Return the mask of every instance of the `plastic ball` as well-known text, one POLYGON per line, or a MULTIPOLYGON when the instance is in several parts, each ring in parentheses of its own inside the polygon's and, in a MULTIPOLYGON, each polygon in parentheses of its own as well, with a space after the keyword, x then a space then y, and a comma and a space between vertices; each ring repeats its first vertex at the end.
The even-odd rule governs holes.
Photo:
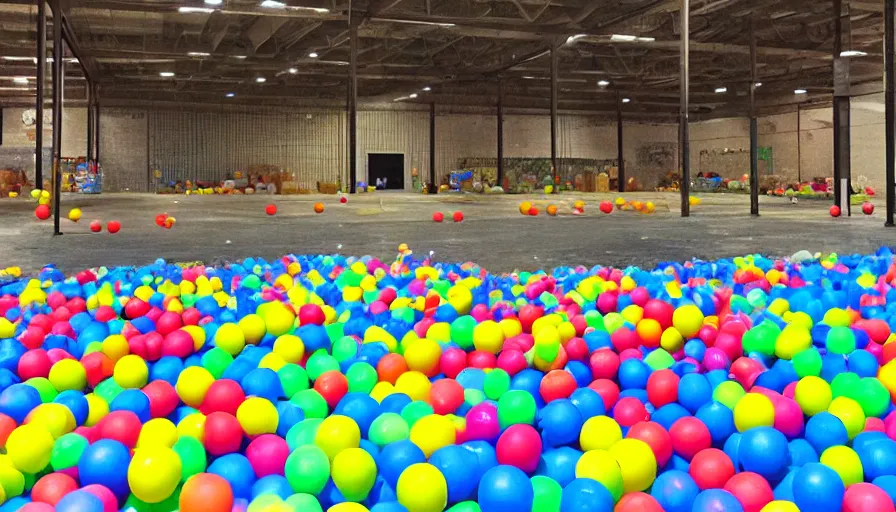
POLYGON ((734 408, 734 422, 738 431, 743 432, 756 427, 769 427, 774 425, 775 415, 774 406, 769 398, 762 394, 758 393, 748 393, 739 400, 734 408))
POLYGON ((348 501, 361 501, 365 499, 373 487, 377 474, 376 465, 372 456, 362 448, 349 448, 340 452, 333 460, 331 468, 332 480, 341 493, 348 501))
POLYGON ((237 408, 236 417, 247 436, 255 436, 263 434, 271 434, 276 432, 279 419, 276 407, 269 401, 263 398, 257 397, 249 397, 237 408))
POLYGON ((651 490, 651 494, 664 509, 669 512, 690 512, 692 509, 692 505, 700 491, 696 484, 687 473, 679 470, 669 470, 658 475, 651 490))
MULTIPOLYGON (((444 510, 447 504, 448 496, 448 490, 445 478, 433 465, 425 463, 417 463, 406 468, 398 479, 395 489, 398 501, 409 510, 424 512, 440 512, 444 510)), ((528 477, 523 476, 528 484, 528 477)))
POLYGON ((689 468, 689 473, 701 490, 716 488, 722 488, 730 478, 735 475, 735 468, 733 463, 729 457, 721 450, 713 448, 709 448, 701 451, 694 455, 689 468))
POLYGON ((535 471, 541 456, 542 448, 542 440, 535 428, 529 425, 517 424, 507 428, 497 441, 496 450, 499 463, 516 467, 528 473, 535 471))
POLYGON ((114 234, 119 232, 121 228, 121 222, 117 221, 112 220, 114 221, 109 221, 107 224, 107 229, 109 233, 114 234))
POLYGON ((55 505, 66 495, 78 489, 78 483, 69 475, 62 473, 51 473, 42 477, 36 482, 31 490, 31 498, 36 502, 40 502, 55 505))
POLYGON ((609 453, 616 458, 622 471, 624 488, 625 492, 642 491, 648 489, 655 479, 657 472, 657 464, 656 459, 649 445, 639 440, 630 438, 621 440, 610 446, 609 453))
POLYGON ((464 218, 464 214, 459 211, 455 211, 453 215, 453 221, 457 223, 463 222, 464 218))
POLYGON ((143 502, 150 503, 159 503, 171 496, 181 479, 181 461, 177 453, 172 449, 162 446, 154 446, 150 448, 137 449, 127 471, 128 483, 132 493, 143 502))
POLYGON ((843 512, 889 512, 894 510, 894 505, 890 496, 881 488, 869 483, 857 483, 847 488, 843 498, 843 512))
POLYGON ((82 215, 82 211, 78 208, 74 208, 69 211, 68 215, 68 219, 72 221, 73 222, 77 222, 81 219, 82 215))
POLYGON ((7 455, 14 466, 20 471, 30 473, 38 473, 49 464, 54 443, 53 437, 45 428, 32 424, 26 424, 18 427, 9 434, 5 446, 7 455))
POLYGON ((36 207, 35 212, 35 217, 41 220, 47 220, 50 216, 51 212, 49 206, 41 204, 36 207))
POLYGON ((721 489, 710 489, 701 492, 695 499, 692 510, 697 512, 723 511, 728 512, 743 512, 744 510, 739 501, 730 493, 721 489))
POLYGON ((866 215, 872 215, 874 212, 874 208, 875 208, 873 203, 867 201, 862 204, 862 212, 866 215))
POLYGON ((622 439, 622 431, 618 423, 614 420, 606 416, 596 416, 587 420, 582 427, 579 440, 581 448, 586 451, 597 449, 602 449, 607 450, 617 442, 622 439))
POLYGON ((846 446, 833 446, 828 448, 820 455, 819 462, 829 467, 838 473, 846 487, 864 481, 864 474, 861 460, 856 452, 852 449, 846 446))
POLYGON ((423 417, 414 423, 410 430, 409 439, 421 449, 427 458, 439 448, 455 443, 457 434, 456 429, 452 422, 444 416, 432 414, 423 417))
POLYGON ((611 202, 609 201, 603 200, 605 201, 601 201, 599 205, 599 209, 602 213, 607 214, 611 213, 613 210, 613 206, 611 202))
POLYGON ((823 512, 840 510, 845 491, 843 482, 838 474, 832 469, 818 463, 810 463, 796 471, 793 480, 793 491, 794 501, 800 510, 810 510, 823 512))
POLYGON ((206 473, 200 473, 188 479, 184 484, 179 497, 179 505, 181 512, 231 512, 233 508, 234 498, 230 485, 225 479, 217 475, 206 473))
POLYGON ((77 465, 79 481, 83 485, 98 484, 107 487, 120 499, 128 494, 129 490, 128 481, 128 469, 131 459, 128 448, 120 442, 108 439, 102 439, 86 447, 77 465))
POLYGON ((265 208, 265 213, 270 216, 276 215, 276 214, 278 210, 276 205, 274 204, 267 204, 265 208))
POLYGON ((770 427, 758 427, 749 430, 741 436, 737 453, 737 461, 744 470, 757 473, 767 479, 772 480, 782 477, 791 461, 786 437, 778 431, 770 427))
POLYGON ((697 453, 708 448, 712 445, 712 439, 709 431, 705 424, 695 417, 685 417, 675 421, 669 431, 674 452, 688 461, 697 453))
POLYGON ((324 204, 320 202, 316 202, 318 203, 315 203, 313 208, 315 213, 319 214, 324 212, 324 204))
POLYGON ((760 512, 766 505, 774 500, 774 496, 773 491, 768 481, 758 474, 749 472, 741 472, 729 478, 724 485, 724 489, 733 495, 741 504, 745 512, 760 512))
POLYGON ((524 472, 513 466, 499 465, 490 469, 483 474, 479 483, 478 492, 478 501, 482 509, 497 512, 508 512, 524 510, 531 510, 534 498, 534 492, 531 482, 524 472))
POLYGON ((833 217, 840 217, 841 213, 841 208, 836 205, 832 205, 829 210, 829 214, 833 217))
POLYGON ((590 479, 582 478, 577 478, 563 489, 560 508, 560 512, 611 512, 614 508, 614 501, 609 491, 600 483, 590 479))
POLYGON ((576 464, 575 471, 576 478, 588 478, 599 482, 610 492, 613 497, 614 501, 618 501, 621 497, 624 491, 623 477, 621 468, 618 461, 608 451, 600 449, 594 449, 586 452, 581 456, 576 464))
POLYGON ((299 493, 318 494, 322 491, 330 475, 330 462, 326 453, 315 445, 304 445, 295 449, 288 457, 284 469, 284 474, 295 492, 299 493))
POLYGON ((432 220, 437 223, 440 223, 444 221, 444 214, 441 212, 435 212, 434 214, 433 212, 432 220))

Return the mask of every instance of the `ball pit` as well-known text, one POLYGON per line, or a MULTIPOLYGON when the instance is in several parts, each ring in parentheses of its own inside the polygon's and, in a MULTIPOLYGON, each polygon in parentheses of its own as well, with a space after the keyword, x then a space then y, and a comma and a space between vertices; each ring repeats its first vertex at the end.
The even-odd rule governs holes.
POLYGON ((404 244, 396 262, 337 256, 287 256, 273 262, 252 259, 217 267, 183 267, 160 261, 150 266, 89 269, 68 277, 51 265, 34 276, 0 282, 0 511, 116 511, 502 512, 655 511, 893 511, 896 492, 896 334, 896 264, 892 253, 774 260, 756 256, 709 262, 663 263, 655 269, 569 268, 495 276, 474 265, 418 262, 404 244))

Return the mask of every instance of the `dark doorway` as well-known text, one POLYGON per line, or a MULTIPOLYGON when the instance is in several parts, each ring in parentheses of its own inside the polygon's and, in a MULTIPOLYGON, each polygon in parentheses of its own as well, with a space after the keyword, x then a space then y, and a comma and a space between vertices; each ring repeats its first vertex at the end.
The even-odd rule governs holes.
POLYGON ((397 190, 404 190, 404 154, 382 153, 372 153, 368 155, 368 185, 377 187, 378 189, 397 190), (385 186, 381 185, 385 182, 385 186))

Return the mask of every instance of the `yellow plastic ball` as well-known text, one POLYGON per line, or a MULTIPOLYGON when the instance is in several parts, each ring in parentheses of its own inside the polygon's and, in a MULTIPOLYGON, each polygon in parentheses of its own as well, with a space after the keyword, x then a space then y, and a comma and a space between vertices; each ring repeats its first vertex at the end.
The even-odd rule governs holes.
POLYGON ((427 458, 438 449, 455 443, 456 439, 457 431, 451 420, 444 416, 433 414, 421 418, 411 427, 409 440, 419 447, 427 458))
POLYGON ((468 315, 472 307, 473 298, 471 290, 465 286, 460 285, 456 285, 448 290, 447 295, 448 303, 461 315, 468 315))
POLYGON ((408 395, 412 400, 419 401, 426 401, 429 396, 430 389, 432 385, 431 381, 422 373, 418 371, 409 371, 400 375, 396 381, 395 386, 395 391, 408 395))
POLYGON ((127 339, 123 336, 119 334, 109 336, 102 342, 101 351, 113 362, 117 362, 122 358, 130 353, 127 339))
POLYGON ((126 389, 134 389, 141 388, 146 385, 149 377, 149 371, 146 362, 140 357, 136 355, 131 354, 121 357, 115 365, 113 371, 113 378, 118 385, 126 389))
MULTIPOLYGON (((509 319, 504 319, 499 322, 499 326, 501 327, 505 339, 513 337, 518 335, 522 333, 522 326, 519 320, 515 318, 507 318, 509 319)), ((475 333, 474 335, 474 345, 475 343, 475 333)))
POLYGON ((615 420, 609 417, 601 415, 590 418, 584 423, 580 432, 580 445, 583 451, 598 450, 609 450, 610 447, 622 439, 622 433, 621 428, 615 420))
POLYGON ((30 195, 32 199, 37 199, 39 198, 41 194, 41 190, 39 189, 33 189, 32 191, 31 189, 30 195))
MULTIPOLYGON (((0 499, 0 504, 3 503, 6 497, 15 497, 20 495, 24 492, 25 484, 25 478, 23 474, 13 466, 11 461, 6 460, 4 463, 0 464, 0 491, 2 491, 2 499, 0 499)), ((9 459, 5 455, 4 459, 9 459)))
POLYGON ((177 428, 171 421, 166 418, 154 418, 144 424, 139 435, 136 446, 138 448, 153 448, 158 446, 170 448, 177 442, 178 437, 177 428))
POLYGON ((50 192, 46 190, 41 190, 40 193, 40 198, 45 199, 49 199, 50 197, 50 192))
POLYGON ((338 415, 331 415, 323 420, 320 424, 314 439, 314 443, 325 452, 331 461, 342 451, 349 448, 355 448, 359 447, 361 435, 359 426, 353 419, 346 416, 338 415))
POLYGON ((178 437, 191 437, 201 442, 204 442, 204 430, 206 419, 205 415, 197 412, 186 416, 177 424, 177 433, 178 437))
POLYGON ((285 334, 278 337, 275 341, 273 347, 273 352, 281 356, 286 362, 296 364, 300 362, 304 356, 305 350, 304 344, 300 338, 294 335, 285 334))
POLYGON ((442 512, 446 507, 448 494, 447 483, 443 474, 433 465, 426 463, 418 463, 410 466, 401 473, 396 486, 396 492, 399 503, 410 511, 419 512, 442 512))
POLYGON ((777 500, 768 503, 762 508, 760 512, 800 512, 800 510, 793 502, 781 500, 777 500))
POLYGON ((608 451, 601 449, 594 449, 586 452, 581 456, 576 464, 575 471, 576 478, 589 478, 597 481, 604 485, 613 495, 614 501, 618 501, 621 497, 624 489, 622 471, 616 459, 608 451))
POLYGON ((215 380, 211 373, 203 367, 193 366, 183 370, 179 376, 176 383, 175 388, 178 395, 185 404, 191 407, 198 408, 202 403, 208 389, 215 380))
POLYGON ((685 339, 689 339, 696 335, 703 324, 704 316, 700 309, 696 305, 688 304, 676 308, 673 314, 673 325, 685 339))
POLYGON ((246 344, 246 339, 242 329, 237 324, 229 323, 223 323, 215 333, 214 338, 215 346, 219 347, 234 356, 238 355, 242 351, 246 344))
POLYGON ((846 487, 864 481, 864 474, 863 467, 858 455, 853 449, 846 446, 833 446, 828 448, 821 454, 820 463, 829 467, 835 471, 842 479, 846 487))
POLYGON ((327 510, 327 512, 369 512, 369 509, 362 505, 358 503, 352 502, 345 502, 334 505, 327 510))
POLYGON ((87 381, 86 371, 82 364, 78 361, 73 359, 61 359, 51 366, 48 378, 58 392, 69 390, 81 391, 86 387, 87 381))
POLYGON ((832 327, 847 327, 851 325, 852 321, 849 312, 840 308, 832 308, 827 311, 824 316, 822 322, 832 327))
POLYGON ((395 393, 396 391, 394 386, 389 382, 385 381, 381 381, 376 384, 370 392, 370 396, 380 403, 387 397, 395 393))
POLYGON ((263 356, 258 365, 258 368, 263 368, 270 369, 276 372, 288 363, 282 357, 275 353, 271 352, 263 356))
POLYGON ((268 434, 276 432, 279 420, 279 416, 276 408, 271 402, 266 399, 258 397, 249 397, 238 407, 236 416, 245 433, 250 436, 255 436, 263 434, 268 434))
POLYGON ((190 335, 193 339, 194 343, 194 350, 199 351, 204 346, 206 339, 206 334, 204 330, 200 327, 196 325, 188 325, 181 328, 190 335))
POLYGON ((417 371, 425 375, 434 375, 438 373, 439 367, 439 361, 442 353, 440 345, 436 342, 425 338, 420 338, 411 341, 405 350, 404 357, 410 371, 417 371))
POLYGON ((92 393, 85 395, 88 405, 88 414, 87 419, 84 426, 91 427, 95 425, 110 412, 109 404, 100 397, 92 393))
POLYGON ((38 200, 38 204, 41 205, 49 205, 50 201, 49 197, 40 197, 38 200))
POLYGON ((251 314, 243 317, 238 324, 244 335, 245 343, 254 345, 258 343, 266 333, 266 326, 264 320, 259 315, 251 314))
POLYGON ((25 424, 16 428, 10 433, 5 446, 8 455, 15 468, 21 472, 34 474, 40 472, 49 464, 54 442, 53 436, 44 427, 33 424, 25 424))
POLYGON ((866 421, 866 417, 862 408, 854 399, 841 396, 833 399, 827 411, 839 418, 846 428, 850 440, 863 431, 866 421))
POLYGON ((82 217, 82 211, 78 208, 74 208, 69 211, 68 215, 68 219, 72 221, 73 222, 78 222, 82 217))
POLYGON ((25 423, 37 425, 48 431, 54 438, 58 438, 65 434, 73 431, 76 427, 76 421, 73 414, 69 408, 61 404, 55 403, 45 403, 38 406, 30 412, 26 418, 25 423))
POLYGON ((260 307, 258 313, 264 321, 266 332, 274 336, 281 336, 288 333, 293 329, 296 318, 295 313, 286 305, 279 302, 269 302, 260 307))
POLYGON ((739 432, 743 432, 752 428, 762 426, 773 426, 775 416, 774 407, 770 399, 764 395, 759 393, 747 393, 736 404, 733 411, 735 425, 739 432))
POLYGON ((794 399, 800 407, 804 414, 808 416, 813 416, 828 409, 833 399, 831 387, 825 380, 815 376, 806 376, 798 381, 794 393, 794 399))
POLYGON ((778 358, 790 360, 797 354, 811 347, 812 341, 810 330, 800 325, 794 324, 790 324, 784 327, 778 336, 775 345, 775 354, 778 358))
POLYGON ((493 354, 497 354, 502 349, 505 338, 505 333, 503 328, 497 323, 491 320, 487 320, 476 325, 473 331, 473 342, 475 349, 485 351, 493 354))
POLYGON ((625 307, 621 312, 622 317, 628 322, 635 325, 643 318, 643 308, 635 304, 630 305, 625 307))
POLYGON ((661 336, 660 345, 663 349, 670 353, 674 353, 677 352, 683 348, 685 340, 681 333, 675 327, 668 327, 663 332, 661 336))
POLYGON ((4 317, 0 317, 0 338, 6 339, 14 337, 16 329, 16 324, 15 324, 4 317))
POLYGON ((528 216, 529 215, 529 211, 532 206, 532 203, 528 201, 524 201, 519 204, 519 210, 520 214, 528 216))
POLYGON ((128 483, 132 493, 143 502, 150 503, 159 503, 172 495, 181 479, 181 460, 175 451, 170 448, 162 446, 152 446, 154 447, 136 450, 128 468, 127 475, 128 483))
POLYGON ((331 473, 334 484, 347 500, 355 502, 365 500, 373 487, 377 474, 376 464, 372 456, 365 450, 361 448, 348 448, 339 453, 333 460, 331 468, 331 473))
POLYGON ((655 456, 649 445, 638 439, 627 438, 619 441, 609 448, 609 452, 617 461, 621 469, 624 489, 625 493, 641 491, 645 490, 651 486, 656 477, 657 463, 655 456))

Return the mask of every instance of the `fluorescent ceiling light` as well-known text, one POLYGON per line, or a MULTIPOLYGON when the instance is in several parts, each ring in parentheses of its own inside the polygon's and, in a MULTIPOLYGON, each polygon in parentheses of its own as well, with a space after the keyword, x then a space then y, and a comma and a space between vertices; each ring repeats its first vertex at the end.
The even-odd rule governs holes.
POLYGON ((630 103, 631 101, 631 99, 629 98, 623 98, 622 101, 622 103, 630 103))
POLYGON ((605 80, 599 80, 598 82, 598 86, 603 87, 605 87, 609 85, 610 83, 609 81, 605 80))
POLYGON ((756 82, 755 85, 756 88, 758 88, 762 86, 762 82, 756 82))
POLYGON ((294 68, 289 68, 288 72, 291 74, 296 74, 298 73, 298 69, 293 67, 294 68))
POLYGON ((575 42, 580 39, 587 37, 587 34, 575 34, 577 35, 569 36, 566 41, 566 44, 571 44, 575 42))
POLYGON ((424 92, 428 92, 432 90, 431 87, 427 86, 422 89, 424 92))
POLYGON ((28 79, 25 77, 14 77, 13 80, 14 83, 21 84, 28 84, 28 79))
POLYGON ((350 63, 345 61, 322 60, 319 60, 318 63, 323 64, 329 64, 333 65, 346 66, 350 65, 350 63))
POLYGON ((282 2, 274 0, 265 0, 261 2, 260 7, 267 8, 274 8, 281 9, 286 8, 286 4, 282 2))
POLYGON ((36 63, 37 59, 36 57, 32 57, 10 56, 5 56, 4 55, 3 60, 12 61, 32 61, 36 63))
POLYGON ((724 93, 725 93, 728 91, 727 87, 717 87, 719 88, 715 88, 715 93, 719 94, 724 93))
POLYGON ((236 94, 232 92, 230 92, 226 94, 227 99, 228 98, 231 98, 235 97, 236 94))
POLYGON ((211 54, 207 52, 188 52, 187 55, 193 57, 209 57, 211 54))
POLYGON ((161 72, 158 74, 162 77, 174 77, 176 73, 172 72, 161 72))
POLYGON ((257 77, 255 81, 258 83, 264 83, 266 82, 266 78, 264 77, 257 77))
POLYGON ((208 5, 221 5, 223 2, 223 0, 204 0, 204 3, 208 5))
POLYGON ((215 9, 203 7, 196 7, 184 6, 178 8, 178 12, 183 13, 198 13, 209 14, 214 13, 215 9))
POLYGON ((847 50, 840 53, 840 57, 844 58, 855 57, 862 57, 867 55, 867 53, 862 51, 856 50, 847 50))
POLYGON ((243 55, 233 55, 235 56, 231 56, 236 59, 243 60, 247 59, 247 56, 243 55))
POLYGON ((795 89, 793 92, 798 95, 807 94, 807 90, 805 89, 795 89))
POLYGON ((612 34, 610 38, 611 41, 632 42, 636 41, 639 37, 632 35, 628 35, 612 34))
POLYGON ((318 58, 319 56, 320 55, 316 52, 313 52, 313 51, 307 56, 310 58, 318 58))
POLYGON ((637 41, 640 42, 646 43, 655 42, 655 38, 651 37, 637 37, 637 41))
POLYGON ((378 21, 399 23, 419 25, 434 26, 446 28, 454 27, 457 26, 453 23, 444 23, 424 21, 412 20, 401 19, 387 18, 373 18, 374 21, 378 21))
POLYGON ((413 93, 408 96, 412 99, 415 99, 419 96, 415 93, 413 93))

